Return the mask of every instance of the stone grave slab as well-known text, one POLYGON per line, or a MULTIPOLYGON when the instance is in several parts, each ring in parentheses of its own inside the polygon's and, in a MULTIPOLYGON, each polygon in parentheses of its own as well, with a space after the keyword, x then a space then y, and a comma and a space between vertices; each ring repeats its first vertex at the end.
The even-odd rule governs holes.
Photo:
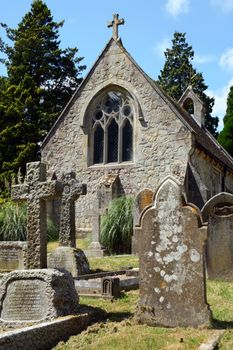
POLYGON ((48 254, 48 257, 47 262, 48 268, 63 268, 70 272, 74 278, 80 275, 87 274, 90 272, 89 265, 89 263, 84 253, 81 249, 69 247, 59 247, 48 254))
POLYGON ((74 314, 77 312, 78 304, 78 297, 76 292, 71 274, 65 270, 45 269, 39 270, 22 270, 11 272, 3 277, 0 288, 0 323, 9 324, 17 324, 15 323, 25 324, 33 322, 40 322, 53 319, 57 317, 74 314))
POLYGON ((141 232, 139 242, 140 297, 137 309, 137 317, 139 322, 154 326, 176 327, 183 326, 189 326, 193 327, 204 326, 209 326, 211 321, 211 313, 208 305, 206 301, 206 293, 203 250, 205 242, 207 238, 207 227, 201 227, 201 222, 198 209, 185 204, 182 195, 182 189, 179 183, 173 178, 168 178, 161 184, 156 193, 153 206, 149 208, 145 211, 141 220, 141 232))
POLYGON ((2 241, 4 242, 0 242, 0 272, 7 272, 15 270, 21 270, 26 268, 26 258, 27 244, 26 242, 16 241, 2 241))

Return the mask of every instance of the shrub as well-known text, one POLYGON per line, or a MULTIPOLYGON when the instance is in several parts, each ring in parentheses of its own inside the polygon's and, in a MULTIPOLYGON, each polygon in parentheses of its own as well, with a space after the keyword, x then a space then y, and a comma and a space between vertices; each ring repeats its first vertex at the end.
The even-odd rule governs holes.
MULTIPOLYGON (((0 241, 26 241, 27 237, 26 229, 27 217, 26 203, 17 203, 9 201, 0 205, 0 241)), ((47 237, 48 241, 53 241, 58 239, 58 229, 50 219, 47 219, 47 237)))
POLYGON ((131 239, 133 232, 133 213, 132 215, 133 198, 129 197, 119 197, 111 202, 110 206, 106 215, 104 215, 101 221, 101 232, 100 239, 102 244, 108 249, 111 254, 127 253, 131 253, 131 239))

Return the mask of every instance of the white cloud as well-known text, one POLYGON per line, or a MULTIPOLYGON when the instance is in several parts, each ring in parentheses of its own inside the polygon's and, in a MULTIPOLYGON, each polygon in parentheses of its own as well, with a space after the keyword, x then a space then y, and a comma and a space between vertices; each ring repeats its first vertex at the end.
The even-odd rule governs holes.
POLYGON ((171 40, 167 39, 169 38, 165 38, 163 39, 155 45, 154 50, 153 48, 154 53, 155 53, 160 56, 164 56, 164 52, 165 52, 167 48, 171 48, 171 40))
POLYGON ((189 0, 167 0, 165 7, 168 13, 172 15, 173 17, 177 17, 180 13, 187 13, 189 9, 189 0))
POLYGON ((233 70, 233 48, 229 48, 221 55, 220 59, 219 64, 223 69, 232 70, 233 70))
POLYGON ((206 55, 201 55, 195 54, 193 62, 197 64, 204 64, 212 62, 215 60, 215 56, 213 55, 208 54, 206 55))
POLYGON ((212 0, 210 1, 211 5, 219 7, 222 11, 222 12, 227 13, 233 11, 233 0, 212 0))
POLYGON ((218 130, 221 131, 223 127, 223 118, 225 114, 226 110, 227 103, 227 99, 230 89, 231 86, 233 86, 233 77, 228 83, 227 85, 222 88, 215 91, 209 90, 207 92, 208 95, 215 98, 215 102, 212 115, 214 116, 218 116, 219 118, 219 123, 218 130))

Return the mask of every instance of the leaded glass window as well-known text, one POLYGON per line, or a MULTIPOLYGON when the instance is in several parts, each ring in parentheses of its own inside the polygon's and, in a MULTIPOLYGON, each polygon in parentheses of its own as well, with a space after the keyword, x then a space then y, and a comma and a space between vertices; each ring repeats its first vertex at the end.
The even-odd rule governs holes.
POLYGON ((113 119, 110 124, 108 128, 107 135, 108 140, 107 155, 107 161, 108 163, 113 162, 117 162, 118 160, 118 125, 115 120, 116 119, 113 119))
POLYGON ((92 154, 91 159, 91 164, 110 163, 131 161, 133 158, 133 127, 134 105, 132 97, 125 91, 113 89, 102 94, 95 100, 91 107, 91 111, 92 121, 91 125, 92 129, 91 136, 92 134, 92 145, 91 150, 92 154))
POLYGON ((103 163, 104 141, 104 133, 103 129, 99 124, 94 131, 94 163, 103 163))
POLYGON ((122 138, 122 160, 124 161, 128 161, 132 159, 132 151, 133 151, 132 147, 133 135, 133 131, 131 123, 127 120, 123 127, 122 138))

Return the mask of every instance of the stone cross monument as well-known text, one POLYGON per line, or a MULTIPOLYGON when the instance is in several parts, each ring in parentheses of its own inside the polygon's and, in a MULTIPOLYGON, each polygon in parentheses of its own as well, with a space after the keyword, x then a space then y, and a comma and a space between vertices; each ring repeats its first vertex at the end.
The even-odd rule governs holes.
POLYGON ((63 174, 62 179, 63 189, 62 193, 61 202, 60 227, 59 240, 59 246, 68 247, 76 247, 75 232, 75 202, 79 197, 81 195, 86 195, 86 185, 82 184, 75 178, 75 173, 73 172, 63 174))
POLYGON ((75 219, 75 202, 79 197, 81 195, 86 195, 86 185, 79 182, 75 177, 75 172, 70 172, 62 175, 61 181, 62 185, 61 200, 60 225, 59 238, 59 247, 48 254, 48 268, 63 268, 70 272, 74 276, 72 277, 77 277, 78 275, 85 274, 90 272, 89 267, 89 263, 84 253, 81 249, 76 248, 75 219))
POLYGON ((28 242, 27 253, 27 269, 38 269, 47 267, 47 261, 46 216, 46 200, 54 198, 60 194, 62 189, 61 183, 55 180, 50 180, 46 181, 46 165, 40 162, 32 162, 27 164, 26 173, 26 177, 24 183, 17 184, 12 186, 12 199, 17 200, 27 200, 27 238, 28 242))
POLYGON ((107 25, 109 27, 113 27, 113 37, 116 41, 117 40, 119 39, 118 34, 118 27, 119 25, 123 25, 124 23, 124 19, 119 19, 119 14, 113 14, 113 20, 108 22, 107 25))

